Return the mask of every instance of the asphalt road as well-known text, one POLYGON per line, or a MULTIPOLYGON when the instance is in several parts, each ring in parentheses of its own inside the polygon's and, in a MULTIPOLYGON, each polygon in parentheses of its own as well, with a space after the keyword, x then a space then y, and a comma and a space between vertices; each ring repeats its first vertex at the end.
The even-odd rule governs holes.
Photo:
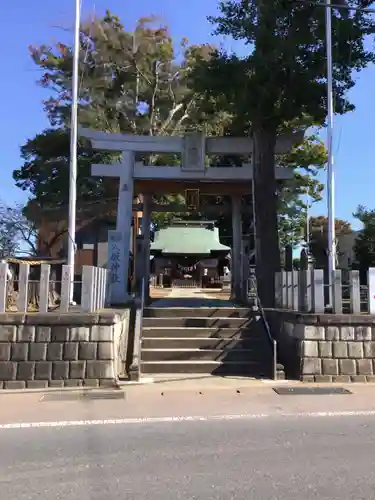
POLYGON ((349 417, 289 417, 193 422, 170 422, 52 428, 0 429, 0 500, 116 500, 174 500, 209 499, 306 500, 357 500, 373 498, 375 489, 375 417, 353 416, 349 417))

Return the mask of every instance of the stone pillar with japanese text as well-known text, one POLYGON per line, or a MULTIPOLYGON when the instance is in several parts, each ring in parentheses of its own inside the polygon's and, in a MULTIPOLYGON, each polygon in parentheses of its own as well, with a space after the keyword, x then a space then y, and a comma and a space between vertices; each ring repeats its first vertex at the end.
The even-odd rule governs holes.
POLYGON ((132 214, 133 192, 134 154, 125 150, 122 155, 122 162, 123 167, 120 177, 117 216, 116 231, 109 231, 108 238, 108 268, 110 272, 110 282, 109 287, 110 299, 111 305, 122 304, 129 300, 128 284, 129 270, 129 263, 131 247, 131 234, 132 214))

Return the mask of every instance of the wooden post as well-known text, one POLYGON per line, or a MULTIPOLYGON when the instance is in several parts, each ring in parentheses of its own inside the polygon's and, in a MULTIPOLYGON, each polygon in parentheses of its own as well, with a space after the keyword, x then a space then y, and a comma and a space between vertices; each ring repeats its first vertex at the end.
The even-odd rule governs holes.
POLYGON ((368 273, 368 290, 369 314, 375 314, 375 268, 369 268, 368 273))
POLYGON ((41 264, 40 273, 39 297, 39 311, 44 313, 48 312, 49 304, 49 290, 50 274, 51 266, 48 264, 41 264))
POLYGON ((81 303, 81 307, 83 311, 90 312, 94 312, 94 267, 85 265, 82 268, 82 286, 81 303))
POLYGON ((69 312, 70 297, 71 279, 70 280, 71 271, 71 267, 68 265, 63 265, 62 268, 61 289, 60 308, 61 312, 69 312))
POLYGON ((19 264, 19 269, 18 292, 18 297, 17 304, 18 312, 27 312, 28 308, 28 296, 29 268, 29 264, 19 264))
POLYGON ((6 312, 7 302, 7 297, 8 285, 7 287, 8 279, 8 264, 6 263, 0 263, 0 313, 5 312, 6 312))
POLYGON ((350 304, 350 314, 358 314, 361 312, 360 289, 360 275, 359 271, 349 271, 349 282, 350 304))
POLYGON ((333 313, 338 314, 342 314, 342 275, 341 270, 334 270, 332 273, 332 293, 333 309, 333 313))
POLYGON ((320 269, 318 270, 311 270, 312 274, 312 284, 311 282, 312 288, 312 312, 319 313, 325 313, 324 286, 324 271, 320 269))

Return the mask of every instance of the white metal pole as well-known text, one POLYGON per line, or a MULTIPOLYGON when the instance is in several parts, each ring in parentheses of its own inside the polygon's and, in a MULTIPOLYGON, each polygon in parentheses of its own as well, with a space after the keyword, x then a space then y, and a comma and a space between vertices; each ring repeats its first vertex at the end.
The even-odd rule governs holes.
POLYGON ((326 0, 325 18, 326 24, 326 43, 327 65, 327 148, 328 152, 327 171, 328 217, 328 261, 329 285, 329 291, 330 305, 332 305, 332 273, 335 269, 336 261, 335 221, 334 174, 333 147, 333 127, 334 121, 333 98, 333 74, 332 51, 332 33, 331 0, 326 0))
POLYGON ((68 264, 70 267, 71 279, 70 302, 73 303, 74 280, 75 266, 75 247, 76 219, 76 204, 77 194, 76 190, 77 176, 77 132, 78 120, 77 116, 78 108, 79 63, 80 41, 80 8, 81 10, 80 0, 75 0, 75 17, 74 40, 73 58, 72 79, 72 94, 70 134, 70 162, 69 185, 69 214, 68 237, 68 264))
POLYGON ((309 201, 309 197, 307 198, 306 211, 306 241, 307 253, 310 254, 310 247, 309 249, 310 241, 310 224, 309 207, 310 209, 309 201))

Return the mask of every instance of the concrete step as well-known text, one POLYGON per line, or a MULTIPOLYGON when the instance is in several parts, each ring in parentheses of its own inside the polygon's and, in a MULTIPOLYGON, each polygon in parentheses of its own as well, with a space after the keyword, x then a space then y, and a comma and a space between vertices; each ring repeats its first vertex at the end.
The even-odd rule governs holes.
POLYGON ((212 361, 235 362, 253 362, 268 363, 271 356, 271 350, 266 348, 261 350, 257 349, 193 349, 189 348, 181 349, 146 349, 142 348, 141 353, 141 361, 190 361, 212 361))
MULTIPOLYGON (((257 337, 244 339, 238 338, 231 339, 233 338, 197 337, 192 336, 188 337, 181 337, 177 338, 173 337, 143 337, 142 342, 142 349, 200 349, 229 349, 227 348, 242 349, 259 348, 268 341, 265 337, 261 338, 257 337)), ((189 329, 186 333, 191 333, 189 329)))
POLYGON ((248 328, 244 327, 234 328, 215 328, 193 327, 186 328, 184 327, 170 327, 162 326, 146 327, 143 324, 142 335, 143 339, 148 338, 187 338, 185 337, 194 338, 206 338, 229 339, 233 340, 238 339, 245 339, 249 338, 254 339, 258 338, 261 339, 265 338, 266 334, 262 328, 248 328))
POLYGON ((161 317, 143 317, 143 327, 147 328, 154 327, 166 327, 170 328, 172 327, 199 328, 235 328, 250 327, 250 325, 258 323, 259 322, 251 318, 242 318, 212 317, 214 318, 206 317, 167 317, 169 318, 161 317))
MULTIPOLYGON (((190 374, 211 374, 223 376, 245 376, 257 378, 272 378, 272 363, 267 364, 258 362, 232 362, 210 361, 202 360, 204 361, 193 361, 189 362, 185 361, 141 361, 141 374, 179 374, 183 373, 190 374)), ((278 376, 283 377, 282 366, 280 365, 278 372, 278 376)))
POLYGON ((151 318, 173 318, 177 317, 192 318, 200 317, 221 318, 251 318, 259 316, 258 314, 248 308, 232 307, 158 307, 146 307, 144 310, 144 317, 151 318))

